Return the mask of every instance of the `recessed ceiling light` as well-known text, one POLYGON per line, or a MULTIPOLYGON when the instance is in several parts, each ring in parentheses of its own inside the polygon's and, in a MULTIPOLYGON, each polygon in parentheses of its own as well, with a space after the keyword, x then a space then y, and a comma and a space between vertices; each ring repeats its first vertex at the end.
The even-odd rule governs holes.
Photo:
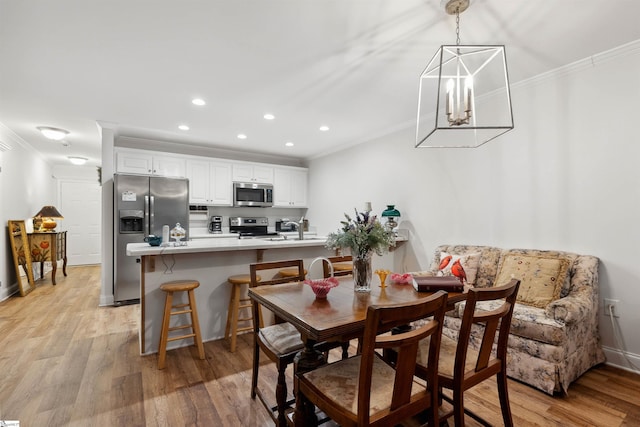
POLYGON ((293 147, 294 145, 294 143, 289 141, 290 142, 286 142, 285 145, 285 146, 289 147, 293 147))
POLYGON ((241 134, 243 133, 237 135, 238 140, 239 139, 247 139, 247 135, 245 134, 241 134))
POLYGON ((197 98, 196 98, 192 100, 193 105, 202 106, 206 105, 206 103, 203 99, 197 98))
POLYGON ((274 115, 270 113, 267 113, 263 115, 264 119, 269 120, 274 120, 275 118, 275 116, 274 115))
POLYGON ((329 130, 329 127, 325 125, 323 125, 319 127, 319 130, 325 132, 329 130))
POLYGON ((61 140, 70 133, 67 130, 51 127, 40 126, 36 128, 47 138, 54 140, 61 140))
POLYGON ((190 127, 186 125, 180 125, 177 127, 181 130, 186 131, 190 130, 190 127))
POLYGON ((89 159, 82 157, 72 156, 68 156, 69 161, 73 164, 76 165, 84 165, 87 161, 89 159))

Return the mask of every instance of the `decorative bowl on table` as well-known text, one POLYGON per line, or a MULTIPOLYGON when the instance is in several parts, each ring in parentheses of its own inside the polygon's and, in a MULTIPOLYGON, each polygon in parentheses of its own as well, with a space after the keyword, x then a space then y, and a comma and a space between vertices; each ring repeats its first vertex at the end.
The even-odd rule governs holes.
POLYGON ((302 283, 309 285, 316 296, 316 298, 322 299, 327 297, 328 292, 329 293, 330 289, 339 285, 339 283, 337 279, 333 277, 321 279, 307 279, 302 283))
POLYGON ((412 274, 408 273, 398 274, 400 273, 392 273, 390 276, 390 280, 395 283, 398 284, 409 284, 413 282, 413 278, 412 274))

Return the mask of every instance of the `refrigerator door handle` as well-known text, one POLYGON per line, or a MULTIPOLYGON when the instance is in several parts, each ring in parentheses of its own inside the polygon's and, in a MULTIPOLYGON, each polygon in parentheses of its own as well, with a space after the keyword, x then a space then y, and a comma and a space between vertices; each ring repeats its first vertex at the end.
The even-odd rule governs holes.
POLYGON ((148 233, 152 233, 150 232, 156 228, 154 228, 155 204, 155 196, 150 196, 150 200, 149 219, 149 229, 148 233))
POLYGON ((149 214, 150 210, 149 209, 150 205, 149 196, 145 196, 144 199, 144 221, 143 219, 144 225, 144 237, 148 237, 149 235, 150 227, 149 220, 149 214))

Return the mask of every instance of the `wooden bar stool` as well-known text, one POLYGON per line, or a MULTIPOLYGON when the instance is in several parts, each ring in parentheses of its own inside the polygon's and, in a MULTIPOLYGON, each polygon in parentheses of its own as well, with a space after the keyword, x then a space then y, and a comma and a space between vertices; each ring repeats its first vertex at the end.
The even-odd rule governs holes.
POLYGON ((325 278, 330 277, 332 272, 333 276, 344 276, 352 274, 353 266, 352 258, 351 254, 346 256, 339 256, 329 257, 323 260, 323 273, 325 278), (329 264, 331 264, 332 269, 330 271, 329 264))
MULTIPOLYGON (((253 330, 252 323, 247 326, 239 327, 239 322, 252 322, 253 317, 251 308, 252 306, 250 298, 243 296, 243 285, 249 285, 251 281, 250 275, 235 275, 228 277, 227 281, 232 285, 225 331, 225 340, 231 337, 230 346, 230 351, 235 353, 238 333, 253 330), (249 315, 244 317, 240 317, 240 311, 248 309, 249 315)), ((260 281, 262 277, 258 276, 256 280, 260 281)))
POLYGON ((158 369, 164 369, 166 360, 166 347, 168 342, 178 340, 189 338, 193 338, 198 350, 200 360, 205 358, 204 351, 198 318, 194 290, 199 286, 199 282, 194 280, 179 280, 161 284, 160 288, 166 295, 164 313, 159 346, 159 350, 158 369), (190 314, 191 324, 181 325, 170 327, 170 319, 172 315, 190 314), (179 304, 173 305, 173 294, 176 292, 187 292, 188 296, 188 303, 179 304), (191 328, 192 333, 178 336, 168 337, 171 331, 191 328))
MULTIPOLYGON (((298 270, 294 268, 290 268, 292 269, 282 269, 277 272, 280 277, 284 277, 289 278, 298 276, 299 274, 298 270)), ((307 273, 307 271, 305 268, 304 270, 304 274, 306 277, 307 273)))

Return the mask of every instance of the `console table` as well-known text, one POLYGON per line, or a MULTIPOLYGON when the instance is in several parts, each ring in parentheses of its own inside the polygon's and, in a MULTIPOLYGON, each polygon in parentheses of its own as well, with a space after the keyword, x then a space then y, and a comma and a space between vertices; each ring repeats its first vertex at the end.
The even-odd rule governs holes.
POLYGON ((67 276, 66 270, 67 262, 66 239, 67 231, 60 232, 38 232, 28 233, 28 239, 32 262, 40 262, 40 278, 44 277, 43 271, 44 261, 51 261, 52 267, 52 284, 56 285, 55 277, 57 269, 57 260, 63 260, 63 275, 67 276))

